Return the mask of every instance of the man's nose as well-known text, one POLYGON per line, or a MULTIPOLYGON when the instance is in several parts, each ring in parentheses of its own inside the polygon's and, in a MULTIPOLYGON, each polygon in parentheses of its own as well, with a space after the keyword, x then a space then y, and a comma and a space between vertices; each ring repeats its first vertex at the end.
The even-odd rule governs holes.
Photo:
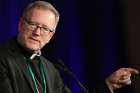
POLYGON ((37 27, 36 28, 33 32, 35 35, 41 35, 41 28, 39 26, 37 27))

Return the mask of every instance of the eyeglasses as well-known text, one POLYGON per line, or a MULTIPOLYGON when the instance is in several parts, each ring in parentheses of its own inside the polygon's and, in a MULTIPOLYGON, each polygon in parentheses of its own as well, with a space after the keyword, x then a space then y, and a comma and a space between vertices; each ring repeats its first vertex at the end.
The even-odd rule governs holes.
POLYGON ((39 26, 39 24, 28 20, 25 18, 24 19, 27 24, 27 27, 28 29, 33 31, 39 28, 41 29, 39 30, 43 33, 41 34, 44 35, 48 34, 48 32, 56 32, 54 30, 50 30, 49 28, 44 26, 43 28, 43 26, 39 26))

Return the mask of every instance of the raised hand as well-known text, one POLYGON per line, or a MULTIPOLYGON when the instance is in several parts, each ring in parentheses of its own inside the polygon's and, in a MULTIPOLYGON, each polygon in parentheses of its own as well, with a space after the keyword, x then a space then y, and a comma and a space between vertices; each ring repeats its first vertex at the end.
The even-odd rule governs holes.
POLYGON ((139 73, 138 70, 137 70, 133 68, 121 68, 111 74, 107 79, 106 77, 106 81, 105 79, 106 83, 111 91, 113 91, 117 89, 121 88, 127 85, 130 85, 131 83, 131 76, 135 74, 138 74, 139 73))

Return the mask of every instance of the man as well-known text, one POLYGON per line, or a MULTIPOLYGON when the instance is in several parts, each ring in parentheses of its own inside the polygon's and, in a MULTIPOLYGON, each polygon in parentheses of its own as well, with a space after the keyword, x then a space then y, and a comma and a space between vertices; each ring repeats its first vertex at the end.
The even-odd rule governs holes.
POLYGON ((44 1, 37 1, 33 3, 29 4, 23 13, 22 17, 20 18, 18 30, 19 30, 19 34, 18 34, 17 38, 13 39, 9 41, 4 44, 0 45, 0 93, 67 93, 71 92, 69 90, 63 83, 58 72, 50 62, 41 56, 41 50, 43 46, 49 42, 53 35, 54 35, 57 24, 59 20, 59 14, 57 10, 49 3, 44 1))
MULTIPOLYGON (((5 43, 0 45, 0 93, 71 93, 69 89, 64 85, 58 72, 55 68, 48 60, 41 56, 41 50, 50 40, 54 34, 57 25, 59 20, 59 14, 57 10, 49 3, 44 1, 35 1, 27 6, 27 7, 24 11, 22 17, 20 18, 18 30, 19 30, 17 37, 5 43)), ((104 87, 100 87, 104 90, 103 92, 99 92, 97 87, 97 93, 106 93, 112 91, 117 88, 112 88, 113 83, 112 85, 112 76, 110 76, 109 79, 106 79, 106 83, 100 85, 104 85, 104 87)))

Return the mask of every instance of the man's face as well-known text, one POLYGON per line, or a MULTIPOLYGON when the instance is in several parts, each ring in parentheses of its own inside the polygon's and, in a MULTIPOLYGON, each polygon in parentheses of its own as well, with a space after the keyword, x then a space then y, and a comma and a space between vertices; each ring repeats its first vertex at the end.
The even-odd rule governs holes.
POLYGON ((36 9, 32 9, 34 10, 29 11, 26 18, 21 18, 20 22, 19 23, 19 32, 18 39, 20 44, 21 42, 21 45, 25 48, 30 51, 35 51, 40 50, 43 46, 49 42, 52 37, 54 33, 55 32, 49 32, 53 30, 54 30, 56 25, 55 21, 55 17, 54 13, 48 10, 36 9))

